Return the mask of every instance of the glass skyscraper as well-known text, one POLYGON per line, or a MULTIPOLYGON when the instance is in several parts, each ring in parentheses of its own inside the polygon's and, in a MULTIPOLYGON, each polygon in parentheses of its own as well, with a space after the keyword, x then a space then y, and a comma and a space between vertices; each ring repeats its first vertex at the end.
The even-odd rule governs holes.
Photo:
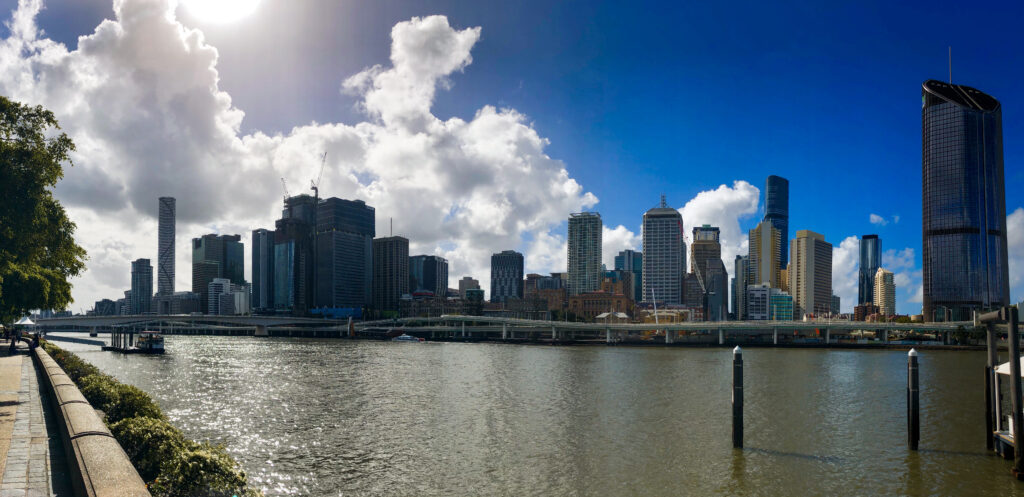
POLYGON ((175 232, 176 200, 172 197, 159 197, 158 224, 158 295, 170 295, 174 294, 175 274, 175 232))
POLYGON ((1000 103, 994 98, 974 88, 929 80, 922 84, 923 285, 923 312, 925 320, 970 320, 974 310, 986 310, 1009 304, 1005 195, 1000 103))
POLYGON ((770 222, 780 233, 780 247, 778 263, 779 268, 785 268, 789 262, 788 255, 789 242, 788 229, 788 199, 789 183, 787 179, 772 174, 766 179, 765 196, 765 214, 764 219, 770 222))
POLYGON ((860 240, 859 274, 858 283, 858 300, 854 305, 860 305, 866 303, 872 303, 874 298, 874 285, 875 275, 878 269, 881 265, 881 241, 877 235, 872 234, 870 235, 863 235, 860 240))
POLYGON ((680 304, 683 298, 683 279, 686 272, 686 245, 683 235, 683 225, 681 215, 676 209, 668 207, 663 195, 660 205, 645 212, 643 216, 642 232, 643 240, 643 258, 642 262, 643 298, 645 302, 659 302, 667 304, 680 304))

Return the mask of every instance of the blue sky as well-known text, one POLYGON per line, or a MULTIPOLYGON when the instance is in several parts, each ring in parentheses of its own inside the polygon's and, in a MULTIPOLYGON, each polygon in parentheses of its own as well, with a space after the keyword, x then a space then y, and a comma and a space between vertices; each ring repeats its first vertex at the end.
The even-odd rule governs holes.
MULTIPOLYGON (((432 112, 442 119, 454 116, 469 120, 484 105, 513 108, 524 114, 537 133, 550 141, 544 152, 564 163, 572 177, 601 200, 596 206, 608 226, 622 225, 637 232, 641 215, 663 192, 676 207, 703 191, 744 179, 761 189, 769 173, 790 179, 790 228, 817 230, 836 246, 847 236, 878 232, 886 249, 913 248, 920 268, 921 222, 920 84, 926 79, 947 79, 947 47, 952 45, 954 82, 974 86, 1002 100, 1008 214, 1024 204, 1019 187, 1024 155, 1024 98, 1019 97, 1024 61, 1020 32, 1024 2, 989 2, 985 8, 962 2, 855 2, 842 7, 829 2, 694 2, 690 3, 318 1, 280 2, 264 0, 252 15, 226 25, 203 22, 179 7, 179 21, 202 30, 208 43, 218 48, 219 86, 245 114, 241 132, 284 133, 309 121, 355 123, 364 118, 355 107, 357 97, 339 91, 342 79, 389 58, 391 26, 415 16, 445 14, 453 28, 482 27, 480 38, 472 51, 472 64, 451 76, 452 88, 437 92, 432 112), (884 226, 869 223, 872 212, 887 218, 884 226)), ((74 49, 78 36, 89 34, 102 19, 114 16, 109 1, 49 1, 37 21, 48 36, 74 49)), ((920 312, 902 294, 898 311, 920 312)), ((743 229, 754 227, 760 214, 741 219, 743 229)), ((16 2, 3 0, 0 7, 11 11, 16 2)))

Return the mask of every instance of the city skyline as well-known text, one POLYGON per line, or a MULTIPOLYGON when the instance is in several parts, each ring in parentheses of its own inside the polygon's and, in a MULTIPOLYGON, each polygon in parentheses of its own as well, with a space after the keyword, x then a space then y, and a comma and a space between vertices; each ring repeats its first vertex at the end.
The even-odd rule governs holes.
MULTIPOLYGON (((248 138, 287 159, 287 164, 255 163, 242 191, 205 158, 186 168, 181 152, 160 148, 167 156, 152 164, 126 152, 102 170, 88 148, 79 152, 57 192, 80 227, 79 239, 92 255, 87 273, 74 281, 75 311, 99 299, 115 297, 128 286, 127 263, 141 257, 157 261, 156 196, 177 197, 177 245, 206 233, 247 234, 258 228, 269 228, 280 207, 280 176, 284 175, 293 193, 300 193, 314 175, 323 149, 331 148, 323 189, 327 196, 364 200, 378 209, 377 231, 382 234, 394 218, 396 233, 410 238, 410 252, 439 255, 451 261, 451 277, 473 276, 487 289, 489 254, 510 248, 525 254, 526 272, 546 273, 565 270, 566 216, 572 212, 597 210, 605 220, 603 262, 611 269, 613 256, 623 249, 639 249, 640 215, 663 192, 682 210, 686 230, 704 223, 722 227, 722 260, 729 266, 736 254, 744 254, 745 233, 764 215, 764 177, 772 173, 789 179, 789 236, 802 228, 821 233, 834 245, 833 285, 848 313, 857 300, 857 235, 876 232, 887 241, 882 266, 895 272, 898 313, 921 312, 916 294, 921 282, 919 121, 915 89, 929 77, 943 78, 946 42, 913 48, 902 60, 913 61, 911 69, 886 75, 883 114, 869 102, 858 118, 869 122, 894 121, 893 141, 871 132, 855 141, 876 152, 883 143, 898 142, 900 168, 888 160, 877 171, 892 172, 889 188, 874 192, 843 174, 841 181, 824 185, 800 174, 823 162, 833 170, 846 159, 830 155, 799 157, 796 166, 781 165, 777 148, 767 147, 770 156, 742 165, 733 154, 724 168, 710 167, 705 152, 730 145, 724 134, 702 147, 691 146, 679 174, 664 174, 665 168, 681 162, 666 156, 641 159, 612 155, 608 166, 592 169, 587 144, 599 142, 570 135, 587 126, 571 119, 561 124, 525 99, 507 103, 526 114, 518 117, 496 110, 473 114, 510 96, 476 82, 502 60, 493 51, 507 33, 504 25, 483 15, 437 7, 448 18, 410 18, 431 12, 390 12, 387 22, 368 23, 377 39, 406 31, 425 30, 451 41, 453 58, 439 61, 444 73, 425 75, 427 122, 442 123, 454 116, 479 127, 490 123, 533 140, 551 140, 522 152, 536 172, 528 177, 506 175, 507 159, 456 156, 450 167, 467 167, 487 180, 443 201, 404 205, 395 199, 418 202, 443 190, 403 190, 389 178, 391 168, 384 162, 347 166, 344 141, 359 135, 346 123, 336 135, 305 142, 320 126, 288 131, 311 120, 309 115, 269 124, 264 110, 251 105, 253 90, 240 87, 237 68, 239 48, 224 36, 223 28, 196 21, 181 7, 166 23, 202 29, 210 45, 223 49, 218 59, 208 50, 196 50, 190 57, 209 59, 224 82, 215 95, 238 96, 237 107, 210 106, 216 113, 204 117, 215 140, 248 138), (489 223, 483 213, 517 190, 493 185, 495 180, 547 190, 549 184, 572 187, 552 198, 528 197, 533 203, 514 203, 489 223), (394 192, 382 197, 362 196, 374 175, 394 192), (643 187, 627 178, 625 184, 609 180, 626 172, 660 180, 643 187), (826 190, 835 208, 811 207, 826 190), (259 130, 283 135, 265 140, 251 134, 259 130), (937 53, 931 64, 913 60, 932 53, 937 53), (444 223, 449 214, 461 227, 444 223), (867 203, 848 202, 859 194, 867 203), (236 111, 251 113, 243 121, 236 111), (212 194, 214 186, 229 189, 212 194)), ((1015 101, 1006 77, 996 78, 970 59, 971 43, 953 39, 953 79, 993 94, 1003 102, 1007 185, 1019 178, 1021 102, 1015 101)), ((321 122, 369 123, 389 135, 408 123, 401 113, 418 109, 372 108, 389 90, 368 79, 339 82, 335 73, 330 86, 345 86, 344 105, 329 106, 339 117, 315 116, 321 122), (369 116, 347 109, 356 102, 368 107, 369 116)), ((77 36, 91 33, 102 17, 114 17, 108 6, 76 18, 76 26, 52 22, 69 7, 52 1, 38 19, 45 36, 33 30, 32 13, 21 17, 26 30, 2 32, 5 39, 55 40, 68 44, 66 58, 88 64, 95 57, 78 51, 77 36)), ((12 84, 14 75, 31 73, 31 50, 10 60, 9 75, 0 80, 0 90, 15 98, 52 107, 72 138, 84 132, 89 123, 44 92, 25 94, 12 84)), ((1006 197, 1011 265, 1021 258, 1024 220, 1020 196, 1011 190, 1006 197)), ((375 76, 359 70, 381 62, 383 70, 395 69, 385 53, 364 53, 354 68, 337 74, 375 76)), ((177 250, 175 288, 190 288, 187 251, 177 250)), ((843 130, 842 125, 809 113, 817 128, 843 130)), ((813 77, 799 87, 802 91, 823 92, 827 86, 813 77)), ((765 133, 739 149, 754 152, 771 133, 765 133)), ((1019 278, 1011 281, 1011 302, 1022 298, 1019 278)), ((728 113, 710 123, 747 124, 728 113)), ((632 149, 645 146, 634 134, 622 134, 632 149)), ((441 175, 448 165, 427 163, 429 174, 441 175)), ((224 167, 243 167, 239 158, 227 157, 224 167)), ((144 126, 138 129, 140 144, 152 139, 144 126)), ((682 114, 678 123, 699 122, 694 114, 682 114)), ((471 144, 467 129, 450 135, 471 144)), ((97 143, 113 143, 113 135, 95 137, 97 143)), ((170 86, 168 95, 180 94, 189 88, 170 86)), ((732 66, 724 62, 706 66, 710 71, 732 66)), ((530 66, 512 66, 525 78, 530 66)), ((796 77, 803 68, 796 68, 781 77, 796 77)), ((271 7, 263 6, 252 15, 266 15, 271 7)), ((85 91, 91 95, 107 87, 102 85, 85 91)), ((121 40, 120 48, 130 47, 131 40, 121 40)), ((1011 57, 998 65, 1013 66, 1011 57)), ((199 71, 200 82, 211 73, 199 71)), ((437 185, 459 186, 446 180, 437 185)))

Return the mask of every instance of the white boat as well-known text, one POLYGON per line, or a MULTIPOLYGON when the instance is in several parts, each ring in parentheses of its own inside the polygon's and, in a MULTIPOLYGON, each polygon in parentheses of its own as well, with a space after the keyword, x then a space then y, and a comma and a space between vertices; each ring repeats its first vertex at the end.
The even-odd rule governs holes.
POLYGON ((426 341, 422 338, 419 338, 405 334, 403 334, 396 337, 392 338, 392 341, 399 342, 413 342, 417 343, 426 341))

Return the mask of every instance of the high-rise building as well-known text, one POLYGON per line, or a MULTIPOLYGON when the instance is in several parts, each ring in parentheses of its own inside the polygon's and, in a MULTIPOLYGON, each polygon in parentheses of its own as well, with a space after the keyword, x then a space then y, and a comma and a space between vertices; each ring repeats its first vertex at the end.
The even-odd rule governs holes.
POLYGON ((999 100, 974 88, 931 80, 922 84, 923 252, 923 313, 925 321, 944 320, 947 316, 953 320, 971 320, 973 311, 987 310, 1010 304, 1001 111, 999 100))
POLYGON ((772 175, 766 179, 765 196, 765 220, 769 221, 780 233, 780 249, 778 254, 777 265, 781 268, 785 267, 789 260, 788 204, 789 180, 778 176, 772 175))
POLYGON ((747 290, 747 309, 748 315, 747 319, 752 321, 767 320, 770 318, 770 297, 772 288, 767 283, 749 284, 747 290))
POLYGON ((790 292, 794 299, 794 317, 799 319, 808 314, 821 315, 832 311, 832 244, 826 242, 823 235, 807 230, 798 230, 790 248, 791 261, 788 270, 790 292))
POLYGON ((275 222, 274 242, 273 285, 273 300, 274 308, 280 311, 289 311, 295 315, 305 315, 313 305, 315 263, 314 262, 313 239, 315 211, 315 198, 309 195, 303 194, 290 197, 285 200, 282 218, 275 222))
POLYGON ((170 295, 174 294, 175 278, 175 245, 176 201, 174 197, 159 197, 158 224, 158 295, 170 295))
POLYGON ((770 290, 769 301, 769 320, 780 321, 788 321, 793 319, 793 298, 788 293, 774 288, 770 290))
POLYGON ((568 292, 570 296, 586 292, 596 291, 600 286, 602 271, 602 231, 603 225, 600 214, 595 212, 571 213, 568 222, 567 265, 569 280, 568 292))
POLYGON ((208 314, 213 315, 229 315, 234 314, 233 303, 233 296, 226 299, 220 298, 225 295, 230 296, 231 290, 231 283, 229 279, 225 278, 214 278, 208 285, 207 294, 209 302, 207 303, 208 314), (231 308, 226 308, 225 303, 231 308))
POLYGON ((524 295, 523 279, 524 267, 524 259, 521 253, 511 250, 506 250, 499 253, 493 254, 491 258, 491 302, 504 302, 510 299, 522 299, 524 295))
POLYGON ((436 296, 441 297, 446 296, 448 281, 448 261, 443 257, 432 255, 417 255, 409 258, 409 275, 410 279, 409 290, 413 292, 425 290, 431 292, 436 296))
POLYGON ((375 235, 375 209, 360 200, 347 200, 333 197, 321 201, 317 208, 316 257, 315 279, 316 289, 316 307, 339 308, 356 308, 369 307, 372 303, 373 270, 373 239, 375 235))
POLYGON ((721 246, 719 238, 719 229, 706 224, 702 226, 693 228, 693 240, 691 244, 690 272, 695 272, 698 267, 702 274, 707 272, 708 261, 713 260, 721 260, 721 246))
POLYGON ((880 267, 876 270, 876 274, 874 278, 874 289, 873 293, 874 299, 872 303, 878 307, 881 314, 887 317, 895 314, 895 295, 894 274, 891 272, 880 267))
POLYGON ((274 290, 274 232, 266 229, 257 229, 252 232, 251 249, 251 273, 252 285, 251 306, 257 310, 268 310, 274 308, 273 294, 274 290))
POLYGON ((739 320, 746 320, 746 312, 745 308, 747 280, 749 271, 749 256, 736 255, 734 263, 734 271, 732 295, 732 311, 734 319, 739 320))
POLYGON ((400 236, 393 236, 373 239, 373 306, 379 312, 397 312, 399 308, 399 301, 403 295, 410 293, 409 282, 409 240, 400 236))
POLYGON ((873 234, 869 235, 863 235, 860 240, 860 250, 858 286, 858 304, 873 302, 874 278, 877 271, 881 264, 881 241, 877 235, 873 234))
POLYGON ((710 259, 706 262, 707 272, 702 274, 707 293, 707 313, 705 316, 705 321, 722 321, 727 319, 729 302, 728 295, 728 273, 722 260, 718 258, 716 259, 710 259))
POLYGON ((840 296, 836 295, 832 295, 831 302, 831 314, 837 315, 841 313, 841 300, 840 296))
POLYGON ((663 196, 660 205, 645 212, 643 216, 643 267, 642 271, 643 287, 643 300, 647 302, 662 302, 668 304, 678 304, 682 302, 683 292, 683 281, 686 271, 686 244, 683 237, 683 225, 680 213, 675 209, 668 207, 663 196))
POLYGON ((224 235, 208 234, 198 238, 192 238, 193 292, 200 293, 204 307, 202 312, 208 312, 208 284, 213 280, 209 276, 211 266, 202 264, 203 262, 216 264, 216 270, 212 278, 226 278, 237 284, 245 283, 244 276, 244 248, 239 235, 224 235))
POLYGON ((208 313, 208 287, 210 282, 219 277, 221 273, 221 267, 219 262, 205 260, 192 263, 192 292, 199 295, 200 303, 200 312, 204 313, 208 313))
POLYGON ((753 229, 749 233, 749 268, 747 284, 754 284, 766 283, 773 288, 780 288, 780 258, 782 238, 780 230, 768 219, 762 221, 753 229))
POLYGON ((633 295, 637 301, 642 300, 643 290, 643 282, 642 278, 643 260, 642 252, 627 249, 619 252, 614 258, 614 270, 624 270, 633 272, 633 278, 635 286, 633 295))
POLYGON ((153 293, 153 269, 149 259, 141 258, 131 262, 131 296, 128 302, 130 308, 129 313, 133 315, 150 313, 153 293))
POLYGON ((470 289, 480 289, 480 285, 479 281, 469 276, 466 276, 459 280, 459 291, 461 299, 466 299, 467 297, 466 291, 470 289))

